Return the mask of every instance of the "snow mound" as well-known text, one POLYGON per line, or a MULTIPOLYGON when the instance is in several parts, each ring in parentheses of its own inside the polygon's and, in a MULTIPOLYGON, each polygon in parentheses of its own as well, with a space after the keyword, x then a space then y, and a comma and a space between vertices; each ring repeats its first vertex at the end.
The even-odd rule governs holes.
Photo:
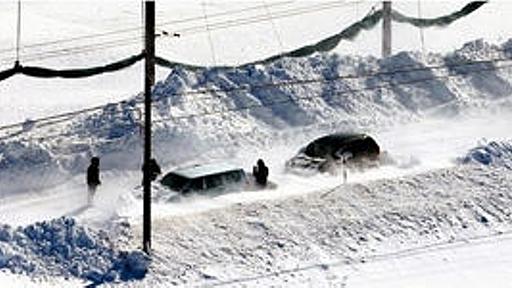
POLYGON ((13 228, 8 225, 0 225, 0 269, 36 277, 51 277, 55 276, 76 277, 96 284, 122 280, 140 279, 144 277, 148 269, 149 261, 143 252, 135 251, 130 252, 117 250, 114 241, 103 231, 94 231, 77 224, 73 218, 64 217, 48 221, 40 222, 24 227, 13 228))
POLYGON ((472 149, 461 159, 462 163, 476 163, 488 166, 499 166, 504 167, 508 169, 512 169, 512 143, 507 141, 490 141, 486 143, 472 149))

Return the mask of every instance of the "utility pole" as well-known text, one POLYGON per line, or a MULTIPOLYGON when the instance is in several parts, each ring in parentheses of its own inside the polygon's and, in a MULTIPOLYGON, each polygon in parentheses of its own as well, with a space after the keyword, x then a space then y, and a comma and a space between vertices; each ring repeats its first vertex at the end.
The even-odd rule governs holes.
POLYGON ((386 57, 390 55, 391 55, 391 48, 392 50, 391 41, 392 34, 391 25, 391 15, 392 11, 391 6, 391 1, 383 1, 383 11, 382 9, 383 14, 382 37, 382 57, 386 57))
POLYGON ((144 144, 143 177, 143 249, 148 255, 151 250, 151 180, 149 168, 149 164, 151 157, 151 90, 154 83, 155 75, 155 1, 145 1, 145 85, 144 89, 145 97, 144 144))
POLYGON ((19 65, 20 46, 21 36, 21 0, 18 0, 18 5, 17 25, 17 29, 16 48, 16 66, 19 65))

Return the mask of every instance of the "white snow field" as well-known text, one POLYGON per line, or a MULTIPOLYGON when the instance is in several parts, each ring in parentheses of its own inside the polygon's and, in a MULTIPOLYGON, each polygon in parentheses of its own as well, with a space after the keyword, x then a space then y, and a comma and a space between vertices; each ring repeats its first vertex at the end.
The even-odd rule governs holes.
MULTIPOLYGON (((140 194, 142 144, 140 114, 141 64, 120 72, 82 80, 31 79, 20 75, 0 83, 0 124, 26 121, 23 125, 0 131, 0 282, 3 287, 75 287, 79 286, 164 287, 511 287, 512 257, 512 130, 509 120, 512 116, 512 46, 508 15, 511 3, 491 1, 471 15, 444 29, 424 29, 425 47, 421 47, 418 29, 395 24, 395 54, 378 59, 380 28, 363 33, 353 42, 342 42, 335 53, 318 54, 304 58, 287 58, 265 65, 252 65, 239 69, 159 70, 159 80, 154 89, 154 154, 165 172, 187 164, 227 161, 249 170, 260 157, 270 166, 270 179, 279 186, 273 190, 236 192, 213 197, 197 196, 167 202, 169 192, 155 183, 153 209, 153 252, 151 262, 140 253, 142 202, 136 195, 140 194), (302 176, 286 173, 283 163, 312 139, 330 132, 362 131, 374 137, 395 162, 365 171, 350 171, 347 184, 337 173, 302 176), (93 204, 87 204, 84 172, 92 155, 101 156, 102 182, 93 204), (109 103, 104 108, 76 116, 61 117, 57 123, 32 123, 29 119, 109 103), (353 74, 371 76, 296 84, 306 80, 333 78, 353 74), (282 81, 294 83, 263 88, 258 85, 282 81), (414 69, 390 75, 379 72, 414 69), (211 93, 195 93, 202 89, 213 89, 211 93)), ((335 33, 368 13, 374 2, 260 2, 201 2, 157 3, 159 29, 183 34, 178 38, 159 38, 158 54, 173 60, 210 65, 243 63, 314 42, 335 33), (241 13, 236 17, 254 17, 291 9, 314 10, 299 16, 284 17, 227 29, 212 30, 213 53, 209 47, 203 8, 212 24, 230 18, 213 14, 256 6, 260 7, 241 13), (164 24, 193 16, 200 20, 182 23, 164 24)), ((140 26, 140 3, 118 2, 58 2, 23 2, 23 43, 37 43, 140 26)), ((115 47, 43 59, 37 53, 106 41, 104 37, 22 48, 21 62, 56 67, 92 66, 140 52, 136 29, 126 35, 116 35, 115 47)), ((0 31, 0 48, 13 48, 16 2, 0 2, 0 31)), ((422 2, 422 17, 434 17, 461 8, 466 2, 422 2)), ((418 13, 416 2, 395 2, 395 8, 415 17, 418 13)), ((0 61, 0 69, 10 68, 14 51, 10 49, 0 61)))

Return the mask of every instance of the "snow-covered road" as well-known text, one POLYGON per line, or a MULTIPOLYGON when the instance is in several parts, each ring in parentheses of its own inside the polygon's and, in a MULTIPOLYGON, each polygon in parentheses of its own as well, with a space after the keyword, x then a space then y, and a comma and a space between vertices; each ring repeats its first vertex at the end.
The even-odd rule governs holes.
MULTIPOLYGON (((508 120, 512 114, 503 111, 490 117, 486 114, 481 113, 477 115, 456 117, 452 119, 427 119, 404 125, 399 125, 380 131, 375 131, 375 136, 383 149, 396 159, 397 164, 367 171, 350 174, 349 183, 363 183, 374 180, 386 179, 454 166, 456 158, 461 156, 483 139, 505 140, 512 130, 508 120)), ((0 206, 0 222, 24 225, 40 220, 64 216, 72 216, 90 224, 99 223, 121 216, 137 217, 141 214, 140 203, 129 196, 135 187, 139 185, 140 171, 108 171, 103 174, 103 184, 98 191, 94 205, 88 206, 83 175, 79 175, 56 187, 43 191, 4 198, 4 204, 0 206)), ((278 183, 278 189, 264 192, 249 192, 223 195, 214 199, 206 198, 180 203, 158 205, 155 211, 158 216, 190 214, 239 203, 288 197, 332 188, 340 185, 341 178, 333 175, 319 175, 311 177, 304 177, 288 174, 283 171, 283 164, 287 155, 292 155, 302 144, 271 147, 267 150, 251 154, 247 151, 240 151, 237 157, 229 160, 240 163, 243 167, 251 167, 252 161, 260 157, 266 160, 270 167, 272 180, 278 183)))

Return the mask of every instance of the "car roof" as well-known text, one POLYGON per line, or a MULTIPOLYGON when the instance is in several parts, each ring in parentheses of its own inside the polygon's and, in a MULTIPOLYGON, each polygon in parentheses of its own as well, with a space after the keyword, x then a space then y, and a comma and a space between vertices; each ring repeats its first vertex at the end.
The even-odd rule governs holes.
POLYGON ((325 142, 332 141, 347 141, 359 139, 364 139, 368 137, 370 137, 369 136, 363 133, 333 133, 335 134, 331 134, 320 137, 314 140, 313 142, 320 142, 327 141, 325 142))
POLYGON ((222 173, 227 172, 243 170, 242 168, 236 166, 229 163, 210 163, 212 164, 207 164, 190 166, 177 169, 171 172, 171 173, 187 178, 191 179, 201 177, 222 173))

